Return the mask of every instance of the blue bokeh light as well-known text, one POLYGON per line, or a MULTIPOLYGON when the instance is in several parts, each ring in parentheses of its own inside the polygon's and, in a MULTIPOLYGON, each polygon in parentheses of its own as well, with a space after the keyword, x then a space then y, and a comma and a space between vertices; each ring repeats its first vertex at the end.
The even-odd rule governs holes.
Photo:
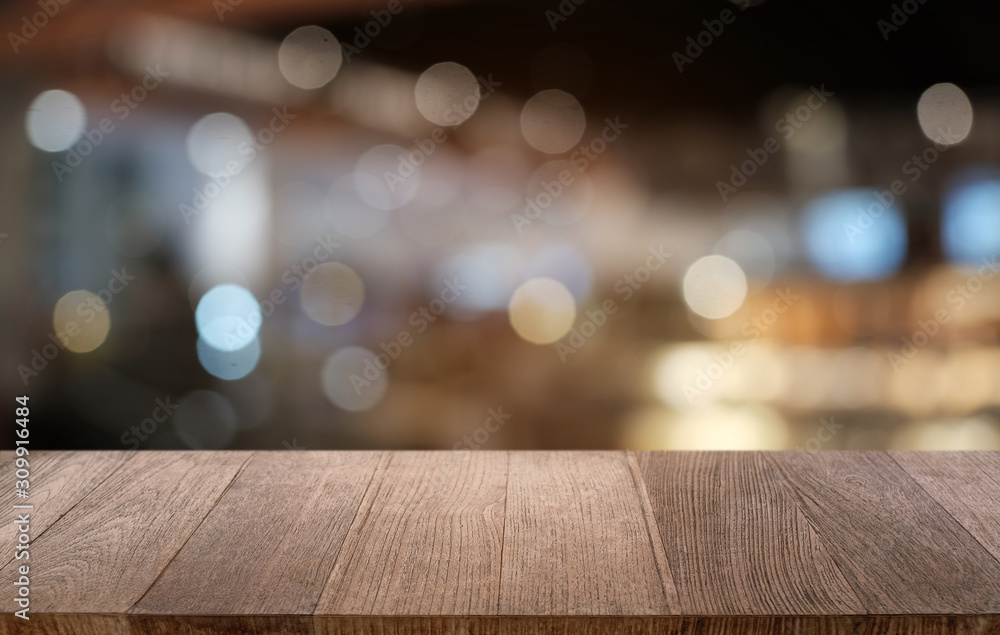
POLYGON ((804 210, 802 227, 806 253, 813 266, 826 277, 843 282, 885 279, 897 271, 904 261, 907 248, 907 230, 903 216, 891 193, 882 193, 882 201, 874 190, 852 189, 827 194, 812 200, 804 210))
POLYGON ((201 338, 209 346, 223 352, 238 351, 256 340, 262 321, 260 306, 250 291, 238 285, 232 284, 222 284, 212 288, 200 300, 195 312, 196 327, 201 338))
POLYGON ((199 337, 196 348, 199 361, 208 373, 218 378, 231 381, 243 378, 255 369, 261 355, 261 349, 259 338, 255 338, 247 345, 235 351, 222 351, 208 344, 203 338, 199 337))
POLYGON ((979 169, 966 172, 955 181, 944 197, 942 215, 942 245, 946 258, 957 264, 980 264, 983 258, 990 259, 1000 253, 1000 174, 979 169))
POLYGON ((504 310, 514 290, 520 282, 523 268, 520 254, 509 245, 489 243, 473 245, 451 255, 437 265, 431 279, 434 294, 438 294, 447 280, 456 280, 467 288, 449 305, 450 315, 456 319, 472 319, 485 312, 504 310))

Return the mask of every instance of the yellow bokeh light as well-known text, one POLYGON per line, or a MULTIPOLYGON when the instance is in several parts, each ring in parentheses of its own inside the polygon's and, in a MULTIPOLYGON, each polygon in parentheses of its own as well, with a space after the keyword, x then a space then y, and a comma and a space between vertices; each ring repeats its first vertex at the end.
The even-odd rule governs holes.
POLYGON ((364 303, 365 293, 363 281, 351 268, 340 263, 323 263, 306 278, 302 286, 300 297, 303 309, 310 318, 323 325, 335 326, 347 323, 359 313, 364 303))
POLYGON ((563 284, 550 278, 536 278, 527 281, 514 292, 509 304, 509 314, 510 322, 516 333, 525 340, 537 344, 549 344, 558 340, 568 333, 572 327, 576 316, 576 306, 572 295, 563 284))
POLYGON ((694 313, 709 319, 721 319, 734 313, 743 303, 747 294, 747 283, 745 274, 735 261, 720 255, 709 255, 698 260, 690 266, 683 280, 683 294, 685 302, 694 313))
POLYGON ((995 421, 986 417, 974 417, 967 419, 913 422, 903 427, 894 434, 889 444, 890 449, 899 450, 932 451, 993 451, 1000 450, 1000 428, 995 421))
POLYGON ((110 330, 110 316, 104 302, 95 294, 85 290, 75 290, 64 295, 56 303, 53 315, 53 324, 57 337, 68 350, 77 353, 89 352, 97 348, 105 341, 110 330))
POLYGON ((788 423, 773 410, 761 405, 734 407, 713 405, 705 408, 683 412, 672 411, 664 408, 646 408, 635 413, 627 422, 623 430, 622 445, 625 449, 642 450, 683 450, 687 451, 708 450, 778 450, 787 449, 789 445, 788 423))

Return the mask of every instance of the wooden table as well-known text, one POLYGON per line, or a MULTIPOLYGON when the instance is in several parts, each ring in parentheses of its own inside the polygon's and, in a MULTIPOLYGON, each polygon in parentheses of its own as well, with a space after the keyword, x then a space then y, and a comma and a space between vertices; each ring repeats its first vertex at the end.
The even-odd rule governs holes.
POLYGON ((437 452, 32 452, 31 461, 30 560, 13 560, 17 538, 13 462, 0 463, 6 512, 0 531, 1 633, 163 634, 212 633, 793 633, 1000 633, 1000 453, 817 452, 811 453, 437 452), (23 563, 30 562, 30 622, 14 617, 14 582, 23 563))

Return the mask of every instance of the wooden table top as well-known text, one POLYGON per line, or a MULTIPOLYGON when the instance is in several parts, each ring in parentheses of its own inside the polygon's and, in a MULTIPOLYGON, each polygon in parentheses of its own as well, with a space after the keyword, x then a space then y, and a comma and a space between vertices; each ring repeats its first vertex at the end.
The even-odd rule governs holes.
POLYGON ((104 451, 100 452, 31 452, 30 497, 15 498, 13 461, 0 463, 7 518, 0 525, 0 632, 5 633, 505 633, 771 633, 1000 632, 1000 453, 820 452, 313 452, 202 452, 104 451), (12 616, 18 567, 30 562, 30 622, 12 616), (28 502, 30 509, 30 559, 14 560, 18 538, 13 505, 28 502))

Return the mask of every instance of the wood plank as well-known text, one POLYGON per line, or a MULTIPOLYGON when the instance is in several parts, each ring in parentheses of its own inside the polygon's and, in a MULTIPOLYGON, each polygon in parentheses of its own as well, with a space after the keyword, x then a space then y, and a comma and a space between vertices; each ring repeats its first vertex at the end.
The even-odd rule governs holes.
POLYGON ((748 452, 642 452, 634 455, 641 471, 678 592, 681 611, 686 614, 719 615, 808 615, 865 613, 864 608, 772 467, 761 454, 748 452))
POLYGON ((266 452, 256 454, 152 587, 131 611, 135 613, 174 614, 264 615, 311 614, 320 595, 380 459, 381 452, 302 452, 266 452))
POLYGON ((311 618, 306 616, 199 616, 107 614, 103 615, 34 613, 29 622, 16 618, 5 620, 9 615, 0 615, 0 634, 5 635, 314 635, 311 618))
POLYGON ((963 526, 994 558, 1000 561, 1000 452, 890 452, 890 456, 963 526))
MULTIPOLYGON (((124 465, 134 455, 128 452, 114 451, 100 452, 94 451, 68 452, 33 451, 26 457, 29 461, 29 498, 25 500, 15 497, 15 467, 13 463, 3 465, 3 472, 0 478, 0 505, 11 514, 11 520, 20 512, 29 513, 29 536, 35 541, 61 517, 109 476, 124 465), (28 503, 34 507, 29 510, 13 510, 13 505, 28 503)), ((0 567, 4 567, 14 559, 17 531, 14 522, 0 523, 0 567)), ((13 582, 1 577, 2 584, 7 588, 13 582)))
POLYGON ((869 613, 955 614, 1000 613, 1000 565, 985 549, 884 452, 829 452, 775 452, 766 454, 793 491, 798 502, 869 613))
POLYGON ((494 616, 462 617, 455 616, 445 617, 421 616, 315 616, 316 635, 499 635, 498 618, 494 616))
POLYGON ((315 635, 311 617, 288 615, 279 616, 267 615, 218 615, 214 616, 198 615, 145 615, 134 614, 128 616, 129 628, 128 635, 315 635))
POLYGON ((785 635, 805 633, 815 635, 994 635, 1000 625, 998 616, 727 616, 589 617, 502 617, 500 634, 505 635, 600 635, 611 633, 618 635, 785 635))
MULTIPOLYGON (((1000 504, 1000 453, 575 453, 113 452, 31 454, 34 494, 52 521, 32 539, 32 621, 0 614, 0 634, 203 635, 210 633, 289 634, 431 634, 533 635, 703 633, 1000 634, 1000 504), (103 473, 89 493, 84 481, 103 473)), ((0 608, 13 611, 12 595, 0 598, 0 608)), ((10 582, 17 565, 12 562, 0 575, 10 582)))
MULTIPOLYGON (((61 519, 32 543, 31 560, 38 568, 32 567, 31 608, 34 613, 124 613, 139 599, 198 526, 252 453, 245 452, 138 452, 119 470, 84 498, 61 519)), ((0 605, 5 612, 13 607, 12 595, 2 594, 0 605)), ((3 570, 3 575, 11 575, 16 561, 3 570)))
POLYGON ((606 633, 621 635, 785 635, 792 633, 808 633, 818 635, 995 635, 1000 629, 1000 616, 989 616, 745 616, 577 617, 519 616, 462 618, 458 617, 318 617, 315 631, 310 630, 308 618, 297 616, 166 616, 124 615, 102 616, 37 614, 27 623, 4 613, 0 617, 0 632, 4 635, 282 635, 289 634, 344 635, 542 635, 600 635, 606 633))
POLYGON ((0 634, 5 635, 133 635, 128 620, 128 616, 123 614, 109 615, 56 614, 31 612, 27 621, 7 613, 0 614, 0 634))
POLYGON ((625 452, 513 452, 510 457, 507 509, 505 522, 500 607, 500 615, 632 615, 672 613, 678 609, 676 594, 655 528, 648 525, 647 514, 625 452))
POLYGON ((365 497, 315 612, 319 615, 496 615, 498 601, 507 467, 506 452, 387 452, 365 497))

